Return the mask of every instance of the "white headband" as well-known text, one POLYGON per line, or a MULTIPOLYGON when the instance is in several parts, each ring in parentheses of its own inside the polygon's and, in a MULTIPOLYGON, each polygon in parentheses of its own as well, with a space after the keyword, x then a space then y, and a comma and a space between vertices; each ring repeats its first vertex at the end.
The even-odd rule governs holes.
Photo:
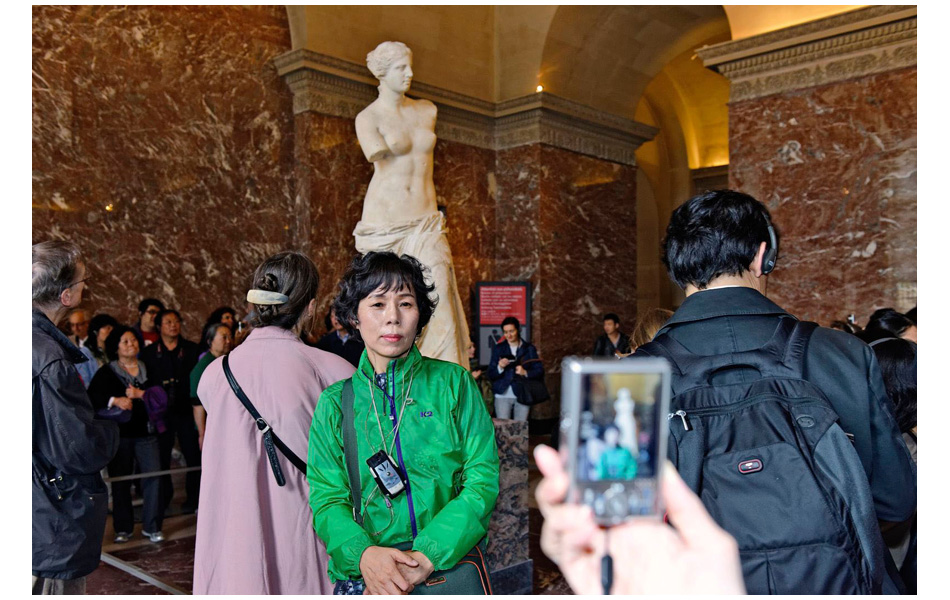
POLYGON ((246 299, 249 303, 260 305, 277 305, 287 303, 289 300, 288 296, 277 292, 256 289, 252 289, 248 291, 246 299))

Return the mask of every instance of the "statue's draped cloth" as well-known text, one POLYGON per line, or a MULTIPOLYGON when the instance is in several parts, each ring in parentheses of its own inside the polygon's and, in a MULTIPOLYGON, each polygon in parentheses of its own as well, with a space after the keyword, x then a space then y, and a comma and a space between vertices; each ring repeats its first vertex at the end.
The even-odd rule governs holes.
POLYGON ((408 222, 370 224, 360 220, 353 232, 356 248, 362 254, 372 251, 390 251, 398 255, 407 254, 415 258, 428 267, 439 301, 433 316, 417 342, 422 355, 455 363, 469 368, 469 361, 466 352, 469 332, 456 280, 451 253, 446 234, 445 217, 440 211, 430 215, 408 222))

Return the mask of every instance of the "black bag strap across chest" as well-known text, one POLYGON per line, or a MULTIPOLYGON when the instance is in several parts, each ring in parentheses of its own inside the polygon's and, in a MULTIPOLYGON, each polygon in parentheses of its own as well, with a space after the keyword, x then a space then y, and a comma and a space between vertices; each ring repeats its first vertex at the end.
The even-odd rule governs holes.
POLYGON ((358 452, 355 425, 355 412, 354 407, 355 397, 351 378, 344 382, 341 399, 343 440, 344 446, 344 454, 353 508, 353 514, 354 520, 358 525, 362 525, 363 519, 361 512, 361 483, 357 453, 358 452))
POLYGON ((229 357, 225 356, 223 362, 223 370, 230 386, 235 394, 252 417, 262 434, 266 453, 276 480, 279 486, 284 486, 286 482, 276 453, 277 449, 300 471, 305 475, 307 470, 306 462, 302 460, 287 446, 283 442, 257 410, 236 380, 229 366, 229 357))
POLYGON ((701 355, 690 352, 684 345, 667 334, 662 335, 641 348, 648 354, 667 358, 674 371, 672 394, 676 395, 686 390, 712 385, 712 378, 718 373, 726 370, 740 368, 756 370, 763 377, 802 379, 804 371, 804 359, 811 333, 819 326, 815 323, 799 321, 790 317, 783 317, 779 322, 771 338, 761 347, 749 350, 710 355, 701 355))

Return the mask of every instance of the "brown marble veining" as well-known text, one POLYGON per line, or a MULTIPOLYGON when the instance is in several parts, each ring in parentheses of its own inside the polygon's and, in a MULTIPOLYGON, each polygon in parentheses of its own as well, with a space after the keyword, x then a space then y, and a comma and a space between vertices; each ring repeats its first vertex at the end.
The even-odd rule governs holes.
POLYGON ((256 265, 269 254, 291 246, 293 194, 293 143, 292 96, 270 61, 291 46, 284 6, 248 7, 101 6, 65 7, 33 7, 33 201, 32 240, 71 239, 80 244, 93 270, 87 309, 109 312, 121 320, 133 320, 139 298, 152 295, 183 311, 186 336, 196 338, 207 314, 220 304, 230 304, 242 311, 246 281, 256 265))
MULTIPOLYGON (((531 339, 544 360, 548 388, 556 399, 560 386, 560 362, 563 357, 574 354, 589 354, 602 325, 602 314, 615 311, 632 321, 636 304, 636 169, 544 145, 536 144, 499 152, 496 160, 498 237, 496 244, 496 275, 503 280, 529 280, 534 284, 532 300, 533 329, 531 339)), ((559 402, 547 402, 532 408, 533 418, 550 418, 558 415, 559 402)))
POLYGON ((528 516, 528 495, 529 453, 528 427, 526 422, 501 419, 494 419, 496 441, 499 458, 499 495, 490 521, 488 554, 489 568, 494 572, 529 559, 528 544, 529 527, 528 516))
POLYGON ((905 310, 898 300, 900 287, 916 286, 917 150, 916 68, 909 68, 730 105, 730 185, 767 203, 782 236, 779 263, 769 282, 769 296, 794 314, 824 324, 853 312, 862 324, 874 309, 890 305, 905 310))

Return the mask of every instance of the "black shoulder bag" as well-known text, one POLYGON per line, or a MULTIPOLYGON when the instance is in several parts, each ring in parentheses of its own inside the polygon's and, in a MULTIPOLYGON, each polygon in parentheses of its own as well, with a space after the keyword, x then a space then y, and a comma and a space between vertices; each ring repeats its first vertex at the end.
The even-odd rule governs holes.
MULTIPOLYGON (((487 553, 487 540, 483 537, 474 548, 461 558, 457 565, 452 568, 433 572, 426 581, 415 586, 411 594, 416 595, 492 595, 489 573, 485 557, 487 553)), ((353 505, 353 516, 356 523, 362 526, 363 520, 361 513, 361 482, 357 455, 356 434, 354 422, 354 406, 355 398, 351 379, 347 379, 343 387, 341 400, 344 453, 353 505)), ((395 544, 395 548, 404 551, 412 550, 412 541, 395 544)))
POLYGON ((306 475, 307 464, 286 446, 256 409, 237 382, 229 366, 228 356, 224 356, 223 369, 226 377, 233 391, 245 408, 249 412, 263 436, 264 446, 275 478, 279 486, 284 486, 286 482, 275 449, 279 450, 296 468, 306 475))

